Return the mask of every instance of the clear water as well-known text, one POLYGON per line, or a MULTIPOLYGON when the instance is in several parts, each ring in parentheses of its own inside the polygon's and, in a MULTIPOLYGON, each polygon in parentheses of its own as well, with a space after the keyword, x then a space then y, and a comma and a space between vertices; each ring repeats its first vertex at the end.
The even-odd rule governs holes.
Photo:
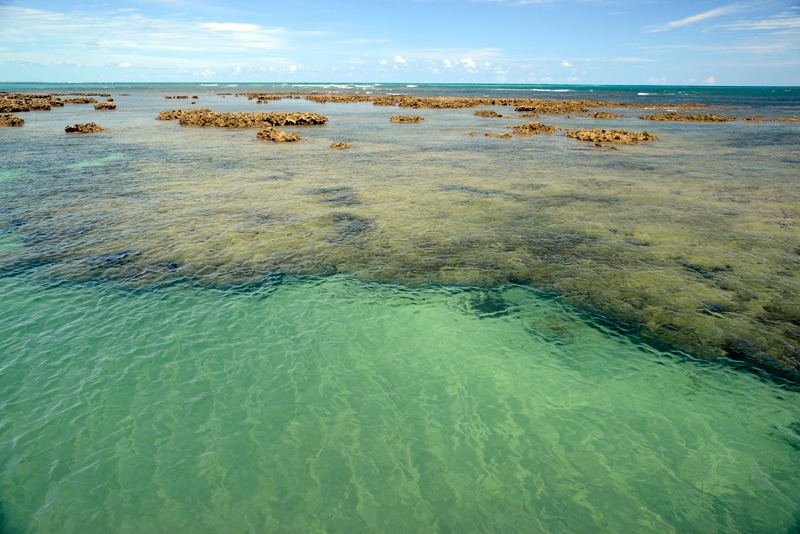
MULTIPOLYGON (((799 528, 800 401, 796 388, 729 365, 699 359, 736 333, 738 340, 784 354, 796 348, 791 319, 798 292, 798 137, 793 123, 648 124, 661 142, 617 151, 595 150, 559 136, 504 140, 482 136, 520 122, 513 114, 491 122, 471 115, 473 110, 423 111, 422 125, 390 125, 392 109, 286 100, 267 105, 271 109, 320 111, 330 118, 328 125, 298 130, 304 141, 293 146, 258 143, 254 131, 191 129, 152 120, 158 111, 187 105, 163 100, 163 94, 200 94, 199 104, 219 111, 268 109, 212 86, 135 86, 113 90, 120 109, 109 114, 76 105, 28 115, 23 129, 0 129, 0 273, 0 525, 8 532, 628 532, 781 532, 799 528), (91 120, 109 129, 100 135, 64 136, 63 125, 91 120), (663 348, 660 324, 683 351, 663 348), (327 149, 333 140, 353 143, 348 152, 327 149)), ((643 130, 642 122, 631 116, 605 123, 583 117, 543 117, 540 121, 565 127, 605 124, 643 130)), ((764 115, 786 116, 792 101, 753 110, 764 115)), ((521 88, 472 88, 468 91, 503 91, 521 88)))

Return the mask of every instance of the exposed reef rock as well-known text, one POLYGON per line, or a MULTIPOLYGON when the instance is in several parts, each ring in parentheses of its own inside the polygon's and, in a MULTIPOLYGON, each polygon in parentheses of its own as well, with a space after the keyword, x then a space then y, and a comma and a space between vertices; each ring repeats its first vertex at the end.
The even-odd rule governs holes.
POLYGON ((390 117, 390 121, 394 123, 416 123, 421 122, 425 119, 419 116, 407 116, 398 115, 390 117))
POLYGON ((4 114, 0 116, 0 126, 14 127, 18 127, 23 125, 25 121, 22 119, 12 114, 4 114))
POLYGON ((78 133, 80 134, 95 133, 103 131, 105 129, 93 122, 83 124, 76 124, 73 126, 65 126, 65 133, 78 133))
POLYGON ((62 101, 66 104, 95 104, 98 102, 95 98, 89 97, 69 97, 71 98, 66 98, 62 101))
POLYGON ((589 117, 601 119, 622 118, 623 115, 616 114, 608 112, 600 111, 588 114, 589 117))
POLYGON ((352 146, 348 143, 342 142, 333 142, 335 143, 331 143, 330 147, 336 149, 344 149, 349 148, 352 146))
POLYGON ((258 139, 266 140, 274 142, 291 142, 300 141, 301 139, 299 135, 295 133, 288 133, 281 131, 274 127, 269 127, 259 131, 257 135, 258 139))
POLYGON ((95 110, 115 110, 117 107, 116 103, 112 101, 107 101, 105 102, 100 102, 94 105, 95 110))
POLYGON ((708 113, 700 114, 682 114, 669 112, 671 113, 662 113, 645 115, 638 117, 643 120, 660 121, 700 122, 724 122, 735 121, 736 117, 712 114, 708 113))
POLYGON ((497 113, 497 112, 490 110, 480 110, 475 112, 474 111, 474 115, 481 117, 488 118, 498 118, 502 117, 502 115, 497 113))
POLYGON ((599 146, 603 143, 632 144, 637 144, 644 141, 654 141, 659 138, 647 132, 636 132, 625 130, 611 130, 599 129, 591 130, 579 129, 577 130, 566 130, 565 136, 583 141, 592 142, 599 146))
POLYGON ((525 124, 510 127, 517 135, 534 135, 545 134, 549 135, 554 133, 560 129, 558 127, 546 125, 536 122, 530 122, 525 124))
POLYGON ((207 108, 161 111, 156 120, 178 120, 182 126, 203 126, 227 128, 248 128, 291 125, 296 126, 322 124, 328 121, 326 117, 315 113, 307 112, 252 112, 226 113, 214 112, 207 108))
POLYGON ((535 113, 529 112, 524 112, 519 114, 520 119, 521 118, 532 118, 534 119, 539 118, 539 115, 535 113))

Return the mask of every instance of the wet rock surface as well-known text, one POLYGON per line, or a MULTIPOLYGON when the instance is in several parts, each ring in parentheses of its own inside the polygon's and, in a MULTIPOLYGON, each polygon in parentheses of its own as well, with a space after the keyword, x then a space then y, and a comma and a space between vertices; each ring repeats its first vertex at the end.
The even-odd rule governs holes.
POLYGON ((115 102, 111 101, 107 101, 103 102, 100 102, 94 105, 95 110, 114 110, 117 108, 117 104, 115 102))
POLYGON ((597 129, 591 130, 579 129, 577 130, 567 130, 564 135, 567 137, 598 144, 608 143, 617 144, 637 144, 641 142, 658 140, 658 137, 647 132, 637 132, 626 130, 615 130, 597 129))
POLYGON ((343 149, 350 148, 351 144, 344 142, 333 142, 335 143, 331 143, 330 148, 337 149, 343 149))

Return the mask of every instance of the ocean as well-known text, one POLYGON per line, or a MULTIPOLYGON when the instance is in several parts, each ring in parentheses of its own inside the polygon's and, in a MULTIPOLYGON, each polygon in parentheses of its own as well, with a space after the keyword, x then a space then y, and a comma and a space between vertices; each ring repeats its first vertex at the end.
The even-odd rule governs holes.
POLYGON ((15 93, 108 93, 118 108, 109 112, 80 103, 17 114, 26 124, 0 131, 0 532, 793 532, 800 527, 800 141, 800 87, 721 87, 377 84, 0 84, 0 91, 15 93), (407 108, 306 100, 308 93, 603 100, 613 117, 597 118, 586 112, 546 114, 532 120, 502 104, 458 109, 407 108), (325 125, 280 127, 303 138, 294 144, 257 140, 257 129, 193 127, 154 119, 163 110, 209 108, 217 112, 281 111, 322 113, 325 125), (578 128, 647 131, 659 139, 634 145, 592 145, 563 135, 578 128), (659 122, 638 117, 691 105, 687 112, 736 116, 729 122, 659 122), (497 137, 531 120, 561 128, 552 135, 497 137), (106 129, 93 135, 65 134, 64 126, 93 121, 106 129), (239 93, 292 93, 261 105, 239 93), (418 124, 391 123, 397 114, 422 116, 418 124), (496 111, 497 118, 475 116, 475 110, 496 111))

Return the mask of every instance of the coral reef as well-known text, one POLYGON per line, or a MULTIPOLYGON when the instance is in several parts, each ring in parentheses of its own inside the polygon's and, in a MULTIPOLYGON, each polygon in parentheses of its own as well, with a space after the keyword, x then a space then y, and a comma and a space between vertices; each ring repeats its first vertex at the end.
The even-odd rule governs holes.
POLYGON ((518 135, 534 135, 545 134, 549 135, 554 133, 560 129, 558 127, 546 125, 536 122, 531 122, 519 125, 509 127, 518 135))
POLYGON ((18 127, 23 125, 25 121, 22 119, 12 114, 4 114, 0 116, 0 126, 18 127))
POLYGON ((295 133, 288 133, 281 131, 274 127, 269 127, 259 131, 257 135, 258 139, 266 140, 274 142, 291 142, 300 141, 301 139, 299 135, 295 133))
POLYGON ((91 133, 95 133, 105 130, 93 121, 89 123, 81 124, 76 124, 73 126, 65 126, 65 133, 78 133, 82 134, 91 133))
POLYGON ((419 116, 407 116, 398 115, 390 117, 390 121, 394 123, 416 123, 421 122, 425 119, 419 116))
POLYGON ((603 143, 636 144, 645 141, 653 141, 658 139, 658 137, 647 132, 636 132, 625 130, 611 130, 599 129, 591 130, 580 129, 576 130, 568 130, 564 133, 566 137, 573 138, 583 141, 592 142, 599 146, 603 143))
POLYGON ((291 125, 296 126, 322 124, 328 121, 326 117, 315 113, 307 112, 252 112, 226 113, 214 112, 207 108, 200 108, 196 109, 187 109, 161 112, 155 119, 160 120, 177 120, 181 126, 205 126, 227 128, 247 128, 291 125))

